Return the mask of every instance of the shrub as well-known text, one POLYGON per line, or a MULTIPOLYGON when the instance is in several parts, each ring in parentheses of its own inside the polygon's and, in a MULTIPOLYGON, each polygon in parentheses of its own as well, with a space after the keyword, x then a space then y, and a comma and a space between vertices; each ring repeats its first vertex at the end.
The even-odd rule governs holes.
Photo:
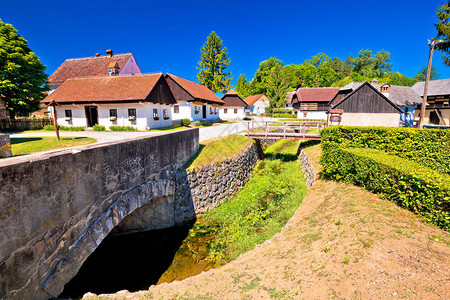
POLYGON ((445 174, 450 174, 450 130, 428 129, 396 128, 374 127, 357 127, 333 126, 321 130, 322 142, 322 148, 325 157, 329 151, 338 148, 370 148, 380 150, 418 163, 445 174))
POLYGON ((291 108, 273 108, 272 111, 274 114, 291 114, 293 113, 293 109, 291 108))
POLYGON ((297 115, 295 114, 287 114, 279 113, 275 113, 274 112, 273 117, 278 118, 297 118, 297 115))
POLYGON ((245 121, 249 121, 254 119, 249 117, 248 117, 244 117, 243 120, 245 121))
POLYGON ((43 129, 44 130, 49 131, 53 131, 54 129, 54 125, 45 125, 43 129))
POLYGON ((270 107, 265 107, 265 112, 266 116, 271 116, 272 114, 272 108, 270 107))
POLYGON ((350 182, 360 185, 384 198, 394 202, 398 205, 418 214, 425 220, 438 226, 445 230, 450 230, 450 175, 443 174, 414 162, 374 149, 349 148, 345 149, 341 148, 332 151, 328 151, 322 159, 323 169, 323 175, 327 178, 350 182))
POLYGON ((96 131, 105 131, 106 129, 106 127, 105 126, 96 124, 96 125, 93 126, 93 130, 96 131))
POLYGON ((136 128, 132 126, 111 126, 108 128, 112 131, 137 131, 137 128, 136 128))
MULTIPOLYGON (((62 131, 84 131, 85 129, 85 127, 81 126, 64 126, 58 125, 59 130, 62 131)), ((44 126, 43 130, 54 131, 54 125, 47 125, 45 126, 44 126)))
POLYGON ((182 126, 189 126, 191 122, 190 119, 184 118, 186 119, 182 119, 180 123, 181 123, 182 126))

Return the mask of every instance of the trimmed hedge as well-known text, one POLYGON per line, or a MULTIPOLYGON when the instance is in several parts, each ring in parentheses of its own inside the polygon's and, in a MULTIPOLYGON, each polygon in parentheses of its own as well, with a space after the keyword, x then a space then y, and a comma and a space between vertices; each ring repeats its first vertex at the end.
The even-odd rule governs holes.
POLYGON ((278 118, 297 118, 297 115, 295 114, 288 114, 277 113, 273 114, 273 117, 278 118))
POLYGON ((277 114, 277 113, 286 114, 291 114, 293 113, 293 109, 291 108, 273 108, 272 111, 272 113, 277 114))
POLYGON ((443 174, 414 162, 373 149, 350 148, 344 149, 340 148, 327 153, 327 158, 322 160, 323 167, 323 175, 328 178, 358 184, 386 199, 393 201, 398 205, 418 214, 425 220, 434 224, 445 230, 450 230, 450 175, 443 174))
POLYGON ((321 130, 323 152, 331 151, 337 148, 370 148, 384 151, 390 154, 405 158, 446 174, 450 174, 450 130, 428 129, 395 128, 377 127, 357 127, 333 126, 321 130))

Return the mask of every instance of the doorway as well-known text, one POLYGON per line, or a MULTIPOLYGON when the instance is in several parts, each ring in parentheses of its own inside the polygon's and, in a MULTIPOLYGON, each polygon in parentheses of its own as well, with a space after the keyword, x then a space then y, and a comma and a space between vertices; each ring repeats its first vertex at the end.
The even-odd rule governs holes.
POLYGON ((98 111, 96 106, 87 106, 85 107, 85 111, 87 122, 87 127, 92 127, 97 124, 98 124, 98 111))
POLYGON ((203 105, 202 108, 202 115, 203 119, 206 119, 207 116, 206 105, 203 105))

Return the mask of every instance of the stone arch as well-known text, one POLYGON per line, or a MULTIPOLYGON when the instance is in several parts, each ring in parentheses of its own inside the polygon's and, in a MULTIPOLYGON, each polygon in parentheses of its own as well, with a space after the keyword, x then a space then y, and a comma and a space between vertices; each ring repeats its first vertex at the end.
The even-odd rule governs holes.
POLYGON ((147 182, 131 190, 122 196, 115 202, 92 223, 65 252, 50 275, 46 279, 41 288, 50 295, 56 297, 63 291, 64 285, 70 281, 77 273, 86 259, 91 255, 104 239, 123 219, 154 199, 159 197, 172 196, 175 194, 175 181, 164 179, 147 182))

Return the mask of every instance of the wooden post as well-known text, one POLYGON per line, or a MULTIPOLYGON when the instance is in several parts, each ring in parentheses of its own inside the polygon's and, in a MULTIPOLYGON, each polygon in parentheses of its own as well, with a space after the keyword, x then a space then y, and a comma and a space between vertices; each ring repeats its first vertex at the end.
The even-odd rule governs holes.
POLYGON ((268 122, 266 120, 266 128, 265 133, 266 131, 266 136, 265 136, 267 140, 268 132, 268 128, 269 130, 268 126, 268 122))
POLYGON ((286 139, 286 122, 283 122, 284 126, 284 139, 286 139))
POLYGON ((51 100, 51 101, 48 106, 50 106, 52 110, 53 119, 54 129, 55 127, 56 136, 58 141, 60 140, 59 133, 59 131, 57 121, 57 117, 56 106, 59 106, 59 104, 57 104, 55 100, 51 100))
POLYGON ((423 101, 421 108, 420 118, 419 121, 418 128, 423 128, 427 102, 428 86, 430 77, 432 61, 432 58, 435 45, 440 43, 442 41, 435 42, 437 41, 431 41, 433 42, 429 43, 430 47, 429 58, 426 77, 424 90, 423 101))

